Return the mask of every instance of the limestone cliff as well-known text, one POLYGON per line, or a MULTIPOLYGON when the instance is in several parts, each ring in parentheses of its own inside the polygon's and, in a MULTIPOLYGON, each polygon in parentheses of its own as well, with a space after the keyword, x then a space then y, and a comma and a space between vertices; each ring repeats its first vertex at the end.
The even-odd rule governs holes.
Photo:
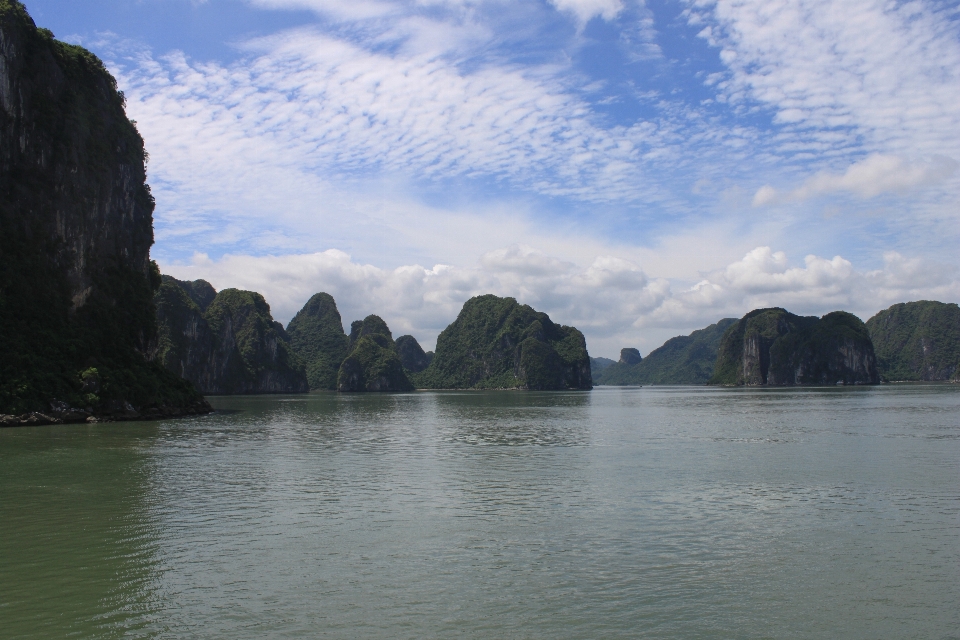
POLYGON ((435 356, 427 369, 413 377, 415 384, 422 388, 515 388, 535 390, 592 389, 591 367, 584 337, 576 328, 558 325, 552 322, 547 314, 536 311, 527 305, 519 305, 515 299, 484 295, 468 300, 455 321, 439 335, 435 356))
POLYGON ((350 343, 343 329, 342 320, 333 297, 326 293, 321 292, 314 295, 289 323, 286 330, 290 338, 293 350, 305 364, 308 382, 311 389, 335 390, 337 386, 337 375, 341 364, 347 355, 350 343))
POLYGON ((801 317, 779 308, 754 310, 726 330, 722 338, 711 384, 746 385, 879 384, 879 375, 873 346, 864 323, 853 315, 845 312, 834 312, 819 318, 813 316, 801 317))
POLYGON ((419 343, 413 335, 404 335, 396 339, 396 350, 403 366, 405 370, 411 373, 419 373, 428 367, 433 357, 433 352, 424 352, 419 343))
POLYGON ((375 315, 370 315, 362 321, 354 321, 351 326, 349 355, 341 363, 338 373, 338 390, 346 392, 369 391, 412 391, 413 387, 396 352, 396 347, 389 328, 381 318, 375 315))
POLYGON ((960 379, 960 305, 931 301, 919 301, 894 305, 870 318, 866 324, 875 348, 881 374, 884 379, 892 381, 935 381, 960 379))
POLYGON ((37 28, 19 1, 0 0, 0 336, 0 413, 47 409, 52 401, 90 413, 106 415, 185 407, 202 408, 202 400, 189 385, 144 358, 155 346, 156 328, 152 298, 160 277, 148 254, 153 241, 152 216, 154 202, 145 179, 145 153, 142 139, 124 111, 124 98, 99 59, 85 49, 55 40, 51 32, 37 28))
POLYGON ((202 303, 214 289, 206 281, 182 282, 164 275, 164 280, 156 296, 157 318, 160 329, 156 359, 167 368, 193 383, 204 394, 241 394, 300 393, 308 390, 305 368, 290 345, 290 340, 282 326, 273 320, 269 306, 260 294, 228 288, 216 294, 204 310, 195 299, 199 291, 202 303))

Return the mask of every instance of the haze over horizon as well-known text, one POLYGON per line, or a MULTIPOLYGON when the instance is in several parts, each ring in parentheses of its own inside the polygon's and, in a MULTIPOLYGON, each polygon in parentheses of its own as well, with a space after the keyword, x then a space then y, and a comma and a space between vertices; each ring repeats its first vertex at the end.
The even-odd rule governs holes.
POLYGON ((615 357, 621 347, 636 346, 645 354, 669 338, 761 306, 782 306, 795 313, 820 315, 840 308, 866 318, 893 303, 921 299, 960 302, 960 268, 956 265, 960 208, 960 8, 944 2, 693 0, 675 2, 616 0, 471 1, 467 0, 98 0, 24 0, 37 24, 100 55, 117 78, 150 155, 148 180, 157 199, 153 256, 168 275, 262 292, 284 325, 317 290, 333 294, 346 324, 375 312, 387 321, 395 336, 411 332, 428 349, 470 296, 483 293, 512 296, 585 333, 591 355, 615 357))

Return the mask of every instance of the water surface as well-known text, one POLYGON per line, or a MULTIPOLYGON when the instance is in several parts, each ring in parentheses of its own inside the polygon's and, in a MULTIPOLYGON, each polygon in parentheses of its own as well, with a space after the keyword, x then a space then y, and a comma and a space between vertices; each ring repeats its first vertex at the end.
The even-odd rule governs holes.
POLYGON ((608 388, 572 393, 464 392, 211 398, 217 415, 165 422, 0 429, 0 635, 11 638, 66 637, 257 638, 342 637, 957 638, 960 634, 960 388, 956 385, 898 385, 875 388, 800 389, 608 388))

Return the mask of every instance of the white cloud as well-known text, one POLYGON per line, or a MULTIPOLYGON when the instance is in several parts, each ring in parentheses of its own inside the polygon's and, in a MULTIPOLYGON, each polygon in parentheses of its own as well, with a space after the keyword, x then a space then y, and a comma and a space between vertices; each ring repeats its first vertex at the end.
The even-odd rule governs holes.
POLYGON ((573 196, 594 201, 648 198, 657 191, 642 177, 643 154, 658 144, 656 127, 642 122, 631 128, 606 131, 591 124, 588 107, 548 74, 509 68, 480 68, 465 74, 436 53, 384 54, 310 30, 298 30, 248 44, 253 57, 230 66, 192 62, 178 52, 156 59, 148 56, 119 71, 131 114, 139 123, 151 151, 151 180, 178 193, 199 193, 227 180, 260 199, 281 172, 307 183, 318 176, 337 181, 373 172, 410 181, 489 176, 541 194, 573 196))
POLYGON ((584 24, 594 17, 600 17, 608 21, 614 19, 620 12, 623 8, 623 4, 622 0, 550 0, 550 2, 560 10, 572 13, 577 19, 580 24, 584 24))
POLYGON ((739 317, 753 308, 781 306, 795 313, 819 315, 837 309, 852 311, 864 319, 892 303, 925 298, 960 302, 959 269, 889 252, 884 257, 884 268, 858 271, 851 262, 839 256, 830 259, 808 255, 801 266, 792 266, 786 255, 762 246, 689 287, 646 275, 633 261, 601 255, 587 268, 564 262, 529 247, 512 246, 487 254, 476 267, 406 265, 390 270, 356 262, 345 252, 333 250, 312 254, 260 257, 233 255, 214 261, 199 253, 189 265, 162 265, 163 271, 182 279, 206 278, 217 288, 236 287, 263 292, 278 319, 287 322, 314 292, 326 291, 335 297, 346 325, 373 312, 385 318, 395 335, 413 333, 427 349, 432 347, 439 332, 453 320, 468 297, 486 293, 513 297, 549 314, 554 321, 579 327, 585 334, 592 354, 614 356, 623 346, 637 346, 648 352, 670 337, 705 326, 725 317, 739 317))
POLYGON ((885 193, 903 192, 920 187, 940 184, 955 174, 959 163, 944 156, 935 156, 926 162, 908 163, 902 157, 873 154, 862 161, 852 164, 843 174, 819 173, 810 178, 801 186, 785 194, 780 193, 770 185, 763 186, 756 193, 753 199, 754 206, 761 206, 778 202, 806 200, 810 198, 845 191, 866 199, 885 193))
POLYGON ((772 107, 784 132, 779 143, 793 153, 807 151, 825 159, 858 151, 907 157, 947 156, 960 159, 960 27, 948 6, 922 0, 903 2, 876 0, 691 0, 691 23, 704 26, 699 35, 722 50, 719 55, 730 71, 717 85, 725 101, 746 107, 753 100, 772 107))

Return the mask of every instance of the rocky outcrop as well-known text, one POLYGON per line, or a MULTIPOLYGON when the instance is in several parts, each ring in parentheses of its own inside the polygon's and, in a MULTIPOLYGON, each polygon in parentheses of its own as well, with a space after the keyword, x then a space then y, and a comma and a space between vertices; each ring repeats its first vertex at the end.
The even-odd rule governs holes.
POLYGON ((156 328, 152 298, 161 281, 148 253, 153 242, 152 213, 155 204, 145 180, 144 143, 124 111, 124 98, 99 59, 85 49, 57 41, 49 31, 36 28, 20 1, 0 1, 0 337, 0 410, 19 415, 29 411, 47 411, 51 399, 101 412, 117 401, 133 406, 138 412, 149 408, 190 406, 200 399, 191 386, 144 357, 155 348, 156 328), (81 371, 96 367, 102 382, 97 393, 82 391, 81 371))
POLYGON ((881 376, 888 381, 943 381, 960 379, 960 305, 933 301, 919 301, 894 305, 869 319, 866 324, 875 348, 881 376))
POLYGON ((166 276, 156 296, 157 319, 160 329, 156 358, 163 366, 190 381, 204 394, 257 394, 306 392, 308 387, 304 365, 294 352, 284 328, 272 318, 269 306, 259 293, 230 289, 217 293, 204 311, 190 295, 191 291, 213 291, 212 287, 202 280, 186 284, 166 276))
POLYGON ((512 388, 536 390, 592 389, 591 367, 584 337, 576 328, 558 325, 552 322, 547 314, 536 311, 527 305, 519 305, 515 299, 486 295, 468 299, 455 321, 439 335, 434 359, 425 371, 416 375, 414 381, 420 388, 512 388))
MULTIPOLYGON (((202 309, 190 294, 193 283, 182 282, 168 276, 163 276, 163 281, 155 296, 158 331, 157 348, 153 358, 170 371, 193 383, 198 390, 207 393, 213 393, 217 385, 213 383, 213 337, 202 309)), ((204 281, 195 281, 204 283, 213 291, 213 287, 204 281)))
POLYGON ((642 357, 638 349, 634 348, 622 348, 618 363, 623 365, 630 366, 638 364, 642 361, 642 357))
POLYGON ((713 374, 722 336, 728 327, 737 322, 735 319, 723 319, 717 323, 693 332, 686 336, 680 336, 670 339, 657 349, 652 351, 641 361, 632 365, 620 363, 608 369, 595 381, 598 385, 705 385, 713 374))
POLYGON ((337 389, 343 392, 374 391, 411 391, 414 387, 405 373, 389 328, 381 318, 375 315, 370 315, 362 321, 354 321, 351 326, 350 343, 350 352, 341 364, 338 372, 337 389))
POLYGON ((433 352, 424 352, 417 340, 411 335, 404 335, 396 339, 396 350, 403 366, 406 371, 412 373, 418 373, 426 369, 429 365, 433 358, 433 352))
POLYGON ((306 366, 306 374, 310 389, 336 390, 337 386, 337 377, 340 366, 348 353, 350 342, 343 329, 342 320, 333 297, 326 293, 314 294, 288 325, 286 331, 290 338, 291 347, 306 366))
POLYGON ((779 308, 753 310, 725 332, 721 341, 714 372, 709 384, 744 385, 782 385, 879 384, 879 375, 873 346, 864 323, 857 317, 845 312, 834 312, 819 318, 797 316, 779 308))

